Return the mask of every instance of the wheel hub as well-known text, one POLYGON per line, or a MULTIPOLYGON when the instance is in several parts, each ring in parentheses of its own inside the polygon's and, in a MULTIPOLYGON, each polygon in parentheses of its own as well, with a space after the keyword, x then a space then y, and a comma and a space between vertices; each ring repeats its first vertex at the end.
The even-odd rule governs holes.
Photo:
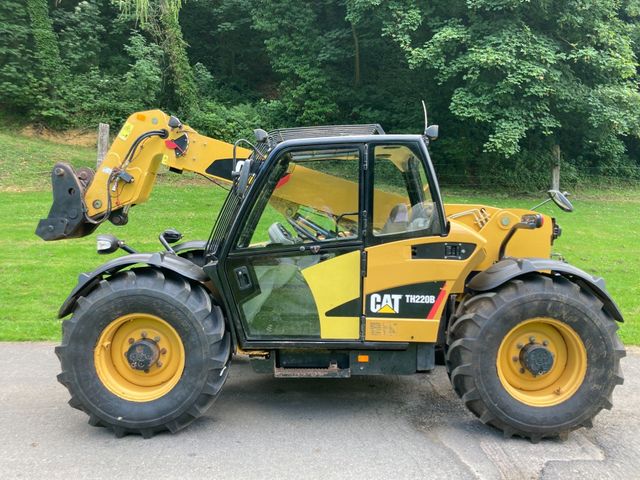
POLYGON ((160 354, 160 350, 157 343, 152 340, 143 338, 133 343, 126 353, 127 361, 130 367, 136 370, 148 371, 151 366, 157 362, 160 354))
POLYGON ((524 404, 535 407, 546 407, 560 404, 569 398, 579 389, 586 374, 587 360, 586 350, 579 335, 566 322, 550 317, 535 317, 523 321, 513 327, 502 339, 498 352, 496 365, 501 384, 510 395, 524 404))
POLYGON ((554 364, 554 357, 552 352, 543 345, 539 344, 531 343, 523 347, 520 352, 520 362, 529 372, 535 376, 543 375, 549 372, 552 368, 554 364))
POLYGON ((131 313, 117 318, 104 328, 98 339, 94 353, 94 361, 97 375, 104 386, 114 394, 126 400, 137 402, 154 401, 167 393, 179 382, 185 367, 185 352, 180 335, 169 323, 157 316, 145 313, 131 313))

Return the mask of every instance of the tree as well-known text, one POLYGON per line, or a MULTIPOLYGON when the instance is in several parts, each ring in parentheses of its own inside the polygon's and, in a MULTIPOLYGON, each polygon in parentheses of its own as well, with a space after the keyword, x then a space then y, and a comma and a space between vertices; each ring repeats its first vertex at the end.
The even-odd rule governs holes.
POLYGON ((33 106, 37 93, 34 89, 36 82, 35 62, 33 56, 33 49, 30 41, 32 28, 29 16, 18 0, 8 0, 0 3, 0 16, 3 20, 0 25, 0 103, 5 109, 15 114, 19 112, 23 114, 28 113, 33 106))
POLYGON ((483 127, 484 151, 509 157, 520 152, 523 140, 529 136, 545 139, 548 147, 559 143, 574 156, 623 161, 625 148, 621 138, 627 135, 639 135, 640 123, 637 113, 640 106, 636 72, 637 61, 633 52, 629 27, 620 20, 620 2, 616 0, 570 0, 562 2, 507 0, 449 0, 424 4, 411 0, 397 0, 390 5, 387 33, 403 50, 411 67, 432 71, 438 82, 451 93, 449 109, 460 120, 483 127))
POLYGON ((181 114, 187 117, 194 114, 198 107, 198 99, 197 88, 192 67, 189 62, 185 43, 179 21, 179 13, 182 6, 183 0, 120 0, 122 8, 126 11, 133 9, 134 15, 140 22, 157 36, 166 58, 169 69, 169 79, 174 91, 172 99, 181 114))
POLYGON ((36 118, 57 117, 65 116, 57 103, 58 92, 64 75, 64 66, 62 62, 56 36, 53 30, 52 22, 49 13, 47 0, 26 0, 26 10, 29 16, 31 24, 31 33, 33 40, 33 56, 36 67, 37 76, 34 80, 34 90, 37 94, 37 101, 36 118))

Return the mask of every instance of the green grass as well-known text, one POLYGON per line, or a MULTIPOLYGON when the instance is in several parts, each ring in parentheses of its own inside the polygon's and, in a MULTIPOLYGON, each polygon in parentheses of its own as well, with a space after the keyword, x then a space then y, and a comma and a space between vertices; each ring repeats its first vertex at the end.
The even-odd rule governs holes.
MULTIPOLYGON (((67 161, 76 166, 91 166, 95 161, 95 151, 89 148, 62 145, 0 132, 0 292, 0 340, 57 340, 60 334, 60 321, 56 319, 56 311, 75 284, 78 273, 93 269, 107 259, 95 255, 95 234, 84 238, 57 242, 43 242, 33 234, 38 220, 47 215, 51 200, 49 177, 51 166, 57 161, 67 161)), ((573 264, 606 279, 608 288, 622 310, 626 321, 619 332, 627 344, 640 344, 640 281, 640 217, 636 214, 640 207, 640 190, 631 188, 623 190, 591 190, 574 194, 572 200, 576 208, 574 213, 566 214, 548 204, 541 211, 555 216, 563 229, 563 234, 553 249, 561 253, 573 264)), ((119 228, 107 223, 99 228, 100 233, 114 233, 139 250, 158 250, 157 234, 165 227, 175 227, 184 233, 186 239, 205 239, 227 192, 196 180, 173 175, 162 176, 149 202, 131 209, 129 225, 119 228)), ((529 207, 538 202, 538 198, 517 198, 460 191, 449 192, 445 189, 444 194, 446 202, 482 203, 500 206, 529 207)))

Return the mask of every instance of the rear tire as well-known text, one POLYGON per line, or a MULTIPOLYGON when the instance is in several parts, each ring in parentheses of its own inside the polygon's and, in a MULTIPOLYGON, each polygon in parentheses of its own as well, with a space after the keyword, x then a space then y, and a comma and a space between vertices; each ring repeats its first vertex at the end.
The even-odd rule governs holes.
POLYGON ((70 406, 88 413, 90 425, 110 428, 118 438, 131 432, 147 438, 162 430, 179 431, 205 413, 218 396, 227 376, 230 356, 230 339, 221 310, 211 302, 211 298, 204 288, 181 277, 152 268, 142 268, 121 272, 101 282, 85 297, 80 297, 71 319, 63 321, 63 341, 56 351, 63 367, 58 379, 71 393, 70 406), (127 350, 144 339, 156 352, 156 360, 146 370, 130 368, 127 350))
POLYGON ((545 437, 566 437, 570 431, 583 427, 591 427, 593 419, 600 410, 612 408, 611 396, 615 386, 624 383, 619 362, 626 353, 617 335, 617 324, 594 295, 565 278, 535 275, 510 281, 496 290, 477 294, 465 300, 459 308, 448 332, 447 370, 454 388, 469 410, 484 422, 504 432, 505 437, 522 436, 536 442, 545 437), (534 375, 535 368, 543 369, 534 375), (531 354, 533 348, 539 356, 531 354), (535 363, 542 357, 542 363, 535 363))

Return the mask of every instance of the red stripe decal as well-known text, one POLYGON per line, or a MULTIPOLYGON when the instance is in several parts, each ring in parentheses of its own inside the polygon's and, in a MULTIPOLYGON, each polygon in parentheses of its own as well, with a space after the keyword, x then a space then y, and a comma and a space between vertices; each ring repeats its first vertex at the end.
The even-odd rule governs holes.
POLYGON ((447 293, 445 287, 441 288, 440 292, 435 302, 429 312, 427 316, 427 319, 434 319, 434 317, 439 307, 445 298, 447 293))
POLYGON ((276 185, 275 189, 279 188, 287 183, 290 179, 291 174, 287 174, 281 178, 276 185))

